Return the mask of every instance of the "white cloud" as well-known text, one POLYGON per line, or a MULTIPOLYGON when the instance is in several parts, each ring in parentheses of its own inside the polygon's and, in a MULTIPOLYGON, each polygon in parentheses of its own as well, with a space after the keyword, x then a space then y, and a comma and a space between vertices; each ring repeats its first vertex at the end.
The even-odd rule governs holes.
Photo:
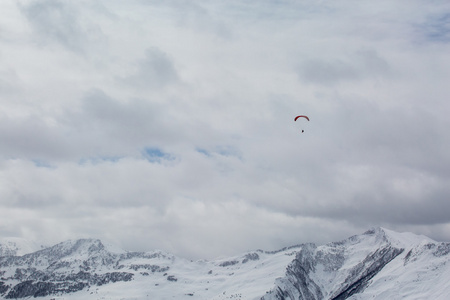
POLYGON ((425 233, 439 239, 450 239, 447 201, 450 173, 448 104, 449 48, 446 30, 450 7, 443 2, 412 1, 404 4, 387 1, 369 3, 308 1, 303 3, 260 1, 251 5, 242 1, 180 2, 110 1, 93 4, 88 1, 70 2, 45 0, 39 1, 3 1, 0 7, 0 71, 0 234, 40 239, 50 243, 69 238, 92 236, 116 242, 128 250, 162 249, 190 257, 212 257, 257 248, 278 248, 301 242, 326 242, 364 231, 373 225, 425 233), (309 115, 311 122, 293 122, 297 114, 309 115))

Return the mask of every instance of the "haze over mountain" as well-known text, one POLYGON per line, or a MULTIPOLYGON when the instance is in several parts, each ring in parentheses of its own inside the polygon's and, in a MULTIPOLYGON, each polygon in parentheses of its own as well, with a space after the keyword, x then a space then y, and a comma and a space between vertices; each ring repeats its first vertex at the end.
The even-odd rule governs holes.
MULTIPOLYGON (((69 240, 56 245, 22 255, 14 255, 4 243, 0 245, 3 254, 0 258, 0 296, 5 299, 27 298, 80 300, 85 299, 209 299, 259 299, 263 300, 296 299, 314 300, 373 299, 448 299, 450 292, 450 243, 437 242, 427 237, 408 233, 399 233, 382 228, 376 228, 341 241, 319 246, 310 243, 297 245, 274 251, 257 250, 230 257, 210 261, 204 260, 192 261, 159 251, 139 252, 129 252, 105 245, 100 240, 92 239, 69 240)), ((28 252, 16 247, 17 254, 28 252)))
POLYGON ((44 248, 44 246, 40 246, 36 243, 32 241, 26 239, 14 237, 4 238, 0 239, 0 256, 21 256, 44 248))

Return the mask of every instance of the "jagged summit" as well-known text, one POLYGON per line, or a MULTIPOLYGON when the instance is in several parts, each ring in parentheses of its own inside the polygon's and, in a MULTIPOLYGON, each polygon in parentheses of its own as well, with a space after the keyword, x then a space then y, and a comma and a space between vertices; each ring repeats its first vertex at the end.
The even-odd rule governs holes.
POLYGON ((418 235, 413 233, 407 232, 397 232, 381 227, 375 227, 370 229, 359 235, 355 235, 341 241, 328 243, 331 245, 335 245, 339 244, 344 245, 360 244, 364 241, 372 247, 387 244, 400 248, 407 248, 417 244, 426 243, 436 243, 436 241, 430 238, 423 235, 418 235))
POLYGON ((20 256, 14 256, 5 252, 0 257, 0 298, 13 299, 36 297, 47 300, 60 297, 67 300, 90 299, 213 299, 260 299, 264 300, 297 299, 319 300, 366 299, 447 299, 450 294, 450 243, 440 243, 426 237, 408 233, 400 233, 379 227, 341 241, 319 246, 308 243, 273 251, 257 250, 227 258, 211 261, 204 260, 192 261, 159 251, 143 252, 128 252, 103 244, 99 239, 83 239, 66 241, 53 246, 20 256))
POLYGON ((409 232, 401 232, 403 233, 393 231, 385 228, 380 227, 379 230, 383 232, 387 240, 394 245, 398 247, 402 247, 405 248, 409 247, 413 245, 424 243, 437 243, 436 241, 428 237, 423 235, 419 235, 409 232))
POLYGON ((44 250, 40 253, 50 255, 54 257, 60 257, 69 256, 74 254, 85 255, 89 255, 93 253, 99 252, 104 250, 105 248, 103 244, 100 240, 96 239, 80 239, 76 240, 68 240, 57 244, 44 250))

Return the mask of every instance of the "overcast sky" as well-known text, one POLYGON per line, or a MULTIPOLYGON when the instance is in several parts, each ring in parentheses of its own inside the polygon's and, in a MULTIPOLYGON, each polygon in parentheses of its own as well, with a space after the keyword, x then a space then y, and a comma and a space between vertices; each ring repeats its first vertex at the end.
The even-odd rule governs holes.
POLYGON ((188 258, 213 258, 256 249, 272 250, 309 241, 320 244, 338 240, 380 226, 399 231, 409 231, 450 242, 450 2, 421 0, 377 1, 338 0, 187 1, 107 0, 102 1, 2 0, 0 4, 0 237, 22 237, 51 245, 69 239, 93 237, 134 252, 159 249, 188 258), (309 115, 309 122, 302 118, 294 122, 295 115, 309 115))

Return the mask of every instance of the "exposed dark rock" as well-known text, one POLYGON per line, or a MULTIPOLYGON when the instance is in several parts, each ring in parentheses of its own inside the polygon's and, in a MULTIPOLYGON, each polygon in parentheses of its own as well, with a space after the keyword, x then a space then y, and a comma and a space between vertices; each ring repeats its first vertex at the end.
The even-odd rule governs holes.
POLYGON ((362 292, 366 287, 370 279, 371 279, 387 264, 404 251, 404 249, 399 249, 388 246, 377 250, 374 253, 365 258, 363 262, 354 267, 340 289, 329 299, 332 300, 344 300, 354 294, 362 292))
MULTIPOLYGON (((6 296, 6 298, 20 298, 32 296, 35 297, 51 295, 57 293, 66 293, 78 291, 88 286, 93 285, 99 286, 120 281, 129 281, 133 279, 133 274, 125 272, 111 272, 99 275, 95 273, 93 274, 83 271, 66 275, 47 274, 41 271, 16 269, 16 274, 14 278, 22 278, 26 276, 27 279, 15 285, 6 296)), ((0 294, 3 294, 10 288, 3 283, 0 286, 0 294)))
POLYGON ((2 295, 6 293, 9 289, 9 286, 4 283, 5 282, 0 281, 0 295, 2 295))
POLYGON ((137 271, 141 269, 145 269, 151 271, 152 273, 157 272, 167 272, 169 269, 169 267, 161 267, 157 265, 143 264, 138 264, 140 265, 135 264, 131 264, 128 268, 132 270, 137 271))
MULTIPOLYGON (((376 240, 380 241, 381 247, 368 254, 363 261, 353 266, 350 270, 346 271, 347 276, 330 295, 324 295, 320 284, 315 274, 319 265, 321 270, 332 273, 338 272, 345 262, 347 258, 345 252, 349 245, 353 245, 360 242, 362 238, 361 236, 355 236, 341 242, 328 244, 326 248, 318 248, 312 244, 305 244, 297 254, 295 259, 287 268, 285 277, 278 280, 277 287, 260 299, 274 299, 285 300, 289 299, 316 300, 326 299, 335 300, 344 300, 355 294, 363 292, 373 277, 384 268, 387 264, 404 251, 404 249, 399 249, 391 246, 387 240, 383 232, 373 231, 368 231, 363 235, 372 235, 376 240)), ((407 257, 411 256, 413 254, 408 254, 407 257)))
POLYGON ((251 260, 252 261, 260 260, 258 259, 260 258, 259 255, 256 253, 250 253, 246 255, 245 256, 242 262, 244 264, 251 260))
POLYGON ((239 261, 235 260, 231 261, 227 261, 223 262, 220 264, 219 265, 219 266, 224 267, 235 265, 239 263, 239 261))

